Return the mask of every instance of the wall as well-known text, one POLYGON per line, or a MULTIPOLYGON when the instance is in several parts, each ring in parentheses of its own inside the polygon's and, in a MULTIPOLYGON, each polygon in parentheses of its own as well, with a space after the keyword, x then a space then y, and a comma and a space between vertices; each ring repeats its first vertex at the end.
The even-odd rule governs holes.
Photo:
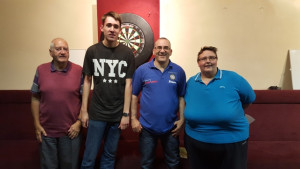
POLYGON ((205 45, 212 45, 218 47, 218 51, 219 59, 218 64, 221 69, 227 69, 236 71, 247 79, 255 89, 265 89, 272 85, 283 86, 286 88, 291 88, 290 81, 290 72, 285 71, 285 66, 289 66, 287 63, 289 49, 300 49, 300 24, 299 20, 300 14, 300 0, 291 1, 281 0, 211 0, 177 1, 165 0, 161 8, 161 36, 169 37, 173 43, 173 60, 181 64, 186 71, 187 77, 196 74, 199 70, 196 64, 196 56, 201 47, 205 45))
POLYGON ((36 67, 43 62, 49 62, 51 58, 48 51, 51 40, 56 37, 62 37, 68 41, 70 49, 85 49, 94 43, 98 38, 93 36, 97 30, 96 22, 92 22, 96 19, 96 4, 89 0, 45 0, 41 1, 37 0, 0 0, 0 74, 1 79, 0 88, 2 90, 15 89, 28 89, 31 87, 36 67))
MULTIPOLYGON (((300 0, 287 1, 283 0, 161 0, 160 11, 161 36, 167 37, 172 41, 173 54, 170 59, 183 67, 188 78, 199 71, 196 62, 196 56, 201 47, 205 45, 212 45, 218 47, 218 53, 219 59, 218 64, 221 69, 234 70, 246 78, 255 89, 265 89, 271 86, 280 86, 286 89, 291 89, 291 82, 288 53, 288 49, 300 49, 300 0)), ((34 0, 0 0, 0 73, 1 81, 0 90, 15 89, 29 89, 31 85, 36 66, 51 59, 48 52, 49 42, 55 37, 63 37, 68 41, 71 49, 85 49, 92 44, 97 42, 96 0, 46 0, 42 1, 34 0)))

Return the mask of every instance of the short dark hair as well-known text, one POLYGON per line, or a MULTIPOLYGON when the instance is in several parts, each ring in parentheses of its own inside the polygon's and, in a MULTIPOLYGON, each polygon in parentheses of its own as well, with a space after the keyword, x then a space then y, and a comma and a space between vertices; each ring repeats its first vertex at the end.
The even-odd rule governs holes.
POLYGON ((205 46, 203 47, 202 47, 200 51, 198 53, 197 58, 197 62, 199 58, 199 54, 200 56, 204 51, 208 50, 213 52, 213 54, 214 52, 217 57, 217 48, 212 46, 205 46))
POLYGON ((102 19, 102 24, 104 25, 105 20, 107 17, 111 17, 118 21, 119 21, 121 27, 122 22, 121 17, 118 13, 117 13, 113 11, 110 11, 106 13, 102 16, 101 21, 102 19))
POLYGON ((161 37, 159 38, 155 41, 154 46, 155 47, 157 41, 160 40, 167 40, 169 42, 170 46, 171 49, 171 44, 170 40, 165 37, 161 37))

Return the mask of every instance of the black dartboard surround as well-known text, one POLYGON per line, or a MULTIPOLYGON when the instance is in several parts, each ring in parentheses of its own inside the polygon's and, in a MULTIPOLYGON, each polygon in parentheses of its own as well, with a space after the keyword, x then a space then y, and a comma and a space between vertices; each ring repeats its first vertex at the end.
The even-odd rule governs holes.
MULTIPOLYGON (((124 14, 120 14, 122 19, 121 30, 120 34, 119 35, 119 42, 122 43, 127 46, 131 49, 135 57, 135 61, 136 67, 137 67, 146 62, 147 62, 152 55, 152 51, 154 44, 154 37, 153 32, 149 24, 141 17, 135 14, 129 13, 122 13, 124 14)), ((101 33, 101 37, 100 40, 103 40, 103 33, 101 33)))

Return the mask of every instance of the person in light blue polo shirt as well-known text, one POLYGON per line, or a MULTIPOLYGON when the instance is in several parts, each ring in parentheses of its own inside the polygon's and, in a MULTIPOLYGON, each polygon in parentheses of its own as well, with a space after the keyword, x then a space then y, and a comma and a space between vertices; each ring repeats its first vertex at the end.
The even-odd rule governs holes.
POLYGON ((198 54, 197 61, 201 72, 190 78, 187 83, 185 98, 186 104, 184 114, 186 122, 185 125, 185 145, 187 150, 189 162, 192 169, 247 169, 247 155, 249 131, 249 124, 244 112, 244 109, 248 107, 255 99, 255 94, 252 88, 249 84, 243 77, 232 71, 220 70, 217 66, 218 57, 217 56, 217 48, 210 46, 204 46, 198 54))
POLYGON ((134 73, 132 86, 131 119, 132 131, 140 133, 139 142, 141 154, 141 169, 149 169, 154 168, 155 151, 158 139, 161 141, 167 166, 171 169, 175 169, 179 168, 180 161, 179 150, 179 132, 183 125, 184 121, 183 110, 184 112, 184 99, 186 83, 186 78, 184 70, 176 64, 170 61, 169 57, 171 56, 172 52, 170 41, 165 38, 159 38, 154 45, 153 53, 155 57, 153 60, 140 66, 134 73), (137 118, 138 106, 138 96, 141 91, 140 104, 140 119, 137 118), (177 112, 178 111, 180 116, 178 120, 177 112))

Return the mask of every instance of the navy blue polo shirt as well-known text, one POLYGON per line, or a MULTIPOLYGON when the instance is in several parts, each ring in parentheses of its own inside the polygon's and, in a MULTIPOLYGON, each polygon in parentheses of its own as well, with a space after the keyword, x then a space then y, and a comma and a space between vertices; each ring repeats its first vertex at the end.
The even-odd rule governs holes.
POLYGON ((133 77, 132 88, 132 94, 138 96, 141 91, 140 104, 140 118, 139 120, 142 126, 147 130, 155 134, 162 134, 168 132, 174 125, 174 123, 177 119, 177 115, 179 104, 179 97, 183 97, 185 93, 186 78, 184 70, 176 64, 170 61, 164 72, 162 72, 154 66, 154 58, 153 60, 140 66, 135 72, 133 77))

